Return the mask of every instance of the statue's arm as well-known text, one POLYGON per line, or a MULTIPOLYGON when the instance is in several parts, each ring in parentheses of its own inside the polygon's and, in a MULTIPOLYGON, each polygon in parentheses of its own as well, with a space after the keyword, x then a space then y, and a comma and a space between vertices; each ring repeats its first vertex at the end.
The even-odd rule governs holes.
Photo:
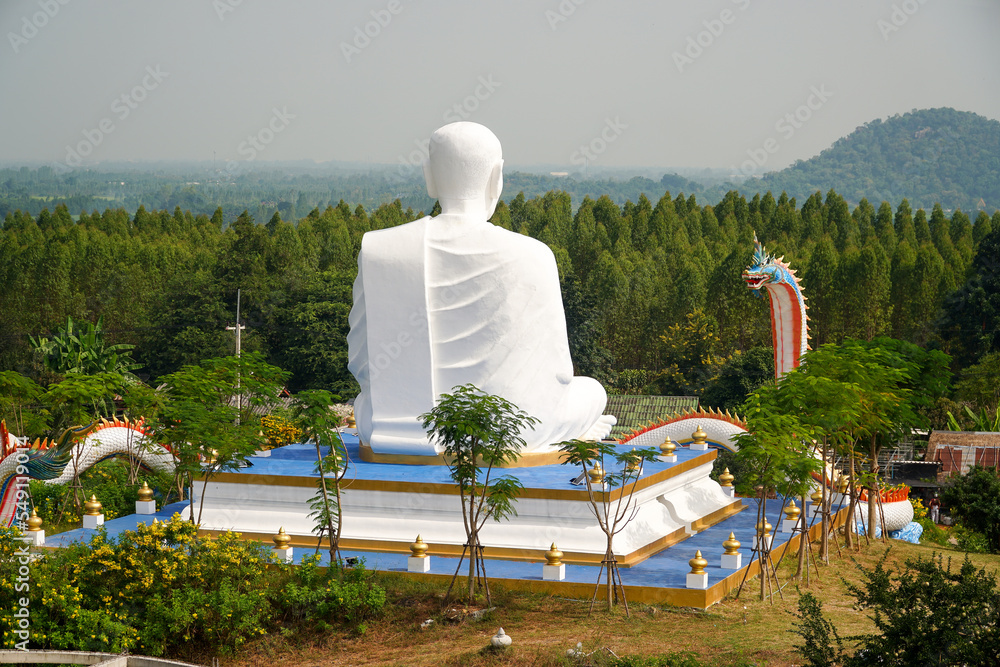
POLYGON ((360 257, 359 259, 359 270, 353 286, 353 306, 349 315, 350 330, 348 334, 348 369, 352 372, 359 383, 363 392, 369 387, 368 364, 368 349, 367 322, 363 275, 360 257))
POLYGON ((559 382, 565 385, 573 380, 573 366, 568 344, 567 328, 557 265, 554 254, 547 246, 533 239, 534 252, 527 254, 531 268, 527 275, 532 275, 536 281, 535 290, 543 309, 532 313, 531 317, 541 332, 545 332, 545 338, 549 348, 546 352, 547 361, 552 364, 559 382))

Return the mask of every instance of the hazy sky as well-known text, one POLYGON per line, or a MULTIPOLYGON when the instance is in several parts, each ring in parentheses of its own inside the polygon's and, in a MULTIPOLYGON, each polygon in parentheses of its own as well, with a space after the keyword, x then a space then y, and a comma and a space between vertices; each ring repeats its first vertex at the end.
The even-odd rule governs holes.
POLYGON ((486 124, 500 137, 507 162, 513 165, 735 167, 746 164, 758 171, 777 169, 815 154, 865 122, 913 109, 946 106, 1000 119, 1000 3, 996 0, 715 0, 696 2, 641 0, 368 0, 364 1, 176 0, 158 2, 131 0, 0 0, 0 159, 70 163, 128 159, 257 160, 315 159, 382 162, 419 161, 419 143, 440 125, 464 118, 486 124))

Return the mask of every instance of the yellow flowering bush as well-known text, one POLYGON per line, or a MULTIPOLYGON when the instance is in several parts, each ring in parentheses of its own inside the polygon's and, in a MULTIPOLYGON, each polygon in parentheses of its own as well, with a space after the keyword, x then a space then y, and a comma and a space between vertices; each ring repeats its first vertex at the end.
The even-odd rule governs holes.
POLYGON ((928 510, 922 502, 921 498, 909 498, 910 502, 913 507, 914 513, 914 519, 920 519, 926 517, 928 513, 928 510))
POLYGON ((250 639, 276 629, 313 631, 337 624, 359 627, 362 621, 382 611, 386 594, 361 567, 344 570, 319 568, 315 558, 302 567, 275 563, 271 549, 259 542, 244 540, 236 533, 225 533, 214 539, 198 535, 197 527, 176 514, 170 521, 140 526, 111 540, 101 529, 89 541, 38 554, 31 564, 28 590, 17 592, 17 550, 22 547, 16 531, 0 530, 0 627, 4 648, 14 648, 17 619, 14 615, 21 597, 30 598, 30 648, 120 652, 184 658, 207 654, 230 653, 250 639))
POLYGON ((301 430, 288 420, 280 416, 271 414, 266 416, 261 419, 261 426, 263 434, 267 441, 268 448, 274 448, 298 442, 301 436, 301 430))

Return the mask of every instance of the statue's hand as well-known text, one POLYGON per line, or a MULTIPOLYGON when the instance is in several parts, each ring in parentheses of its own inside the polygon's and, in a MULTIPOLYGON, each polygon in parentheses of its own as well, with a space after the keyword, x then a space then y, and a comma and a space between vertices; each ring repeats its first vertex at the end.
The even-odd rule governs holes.
POLYGON ((617 418, 612 415, 601 415, 580 440, 601 440, 607 438, 610 434, 612 428, 617 422, 617 418))

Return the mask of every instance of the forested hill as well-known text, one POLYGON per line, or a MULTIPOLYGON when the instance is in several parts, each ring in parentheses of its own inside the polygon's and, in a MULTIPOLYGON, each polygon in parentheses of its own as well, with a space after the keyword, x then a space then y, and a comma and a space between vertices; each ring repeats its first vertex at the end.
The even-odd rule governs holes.
POLYGON ((816 191, 826 192, 832 189, 854 204, 864 198, 874 202, 908 200, 912 206, 929 208, 938 202, 946 209, 961 209, 968 212, 983 208, 991 213, 1000 207, 1000 122, 947 107, 917 111, 867 123, 811 159, 798 162, 782 171, 770 173, 759 179, 749 179, 740 188, 744 193, 785 192, 801 201, 816 191))

